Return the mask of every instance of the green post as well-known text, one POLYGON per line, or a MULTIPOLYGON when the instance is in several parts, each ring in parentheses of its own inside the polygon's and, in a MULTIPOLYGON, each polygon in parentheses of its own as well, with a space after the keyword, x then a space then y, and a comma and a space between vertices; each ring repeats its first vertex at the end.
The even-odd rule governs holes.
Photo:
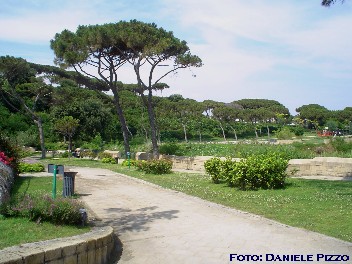
POLYGON ((55 199, 56 197, 56 179, 57 169, 57 165, 54 165, 53 176, 53 181, 52 194, 52 198, 55 199))
POLYGON ((127 152, 128 162, 128 166, 130 170, 130 152, 127 152))

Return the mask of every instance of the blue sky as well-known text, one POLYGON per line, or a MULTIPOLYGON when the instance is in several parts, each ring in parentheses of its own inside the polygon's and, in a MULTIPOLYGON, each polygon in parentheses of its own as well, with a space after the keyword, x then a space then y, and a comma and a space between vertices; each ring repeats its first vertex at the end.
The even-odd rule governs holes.
MULTIPOLYGON (((9 55, 23 58, 32 62, 44 64, 53 64, 54 55, 50 48, 50 41, 55 34, 65 29, 75 31, 78 25, 99 24, 135 19, 146 22, 153 22, 167 30, 173 31, 176 37, 187 41, 192 53, 202 58, 204 64, 202 68, 182 71, 164 80, 172 87, 162 93, 166 96, 175 93, 200 101, 207 99, 224 102, 230 102, 245 98, 259 98, 277 100, 290 109, 291 114, 295 114, 295 109, 303 105, 313 103, 319 104, 331 110, 339 110, 352 105, 352 3, 348 0, 343 4, 338 3, 329 8, 322 7, 319 0, 269 0, 265 1, 261 0, 151 0, 147 1, 137 0, 50 0, 0 0, 0 55, 9 55)), ((134 73, 124 73, 120 80, 127 83, 135 82, 134 73)))

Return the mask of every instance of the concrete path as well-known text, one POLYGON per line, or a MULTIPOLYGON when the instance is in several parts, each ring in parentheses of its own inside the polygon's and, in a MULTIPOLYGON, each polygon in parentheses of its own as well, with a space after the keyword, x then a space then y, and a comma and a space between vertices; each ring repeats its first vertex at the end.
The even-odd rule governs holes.
POLYGON ((71 171, 77 171, 76 182, 76 191, 83 195, 83 199, 96 214, 100 218, 106 223, 113 226, 123 244, 123 253, 118 263, 141 264, 152 264, 156 263, 167 264, 181 263, 185 264, 190 263, 194 264, 203 263, 209 264, 216 263, 273 263, 284 259, 283 253, 291 259, 285 263, 293 263, 313 260, 309 263, 329 263, 323 259, 332 254, 344 255, 345 263, 352 263, 352 243, 345 242, 329 237, 301 229, 291 227, 254 215, 231 209, 198 199, 175 191, 167 190, 151 184, 103 169, 79 168, 71 168, 71 171), (232 255, 232 262, 229 254, 237 254, 242 256, 232 255), (251 255, 246 258, 245 254, 251 255))

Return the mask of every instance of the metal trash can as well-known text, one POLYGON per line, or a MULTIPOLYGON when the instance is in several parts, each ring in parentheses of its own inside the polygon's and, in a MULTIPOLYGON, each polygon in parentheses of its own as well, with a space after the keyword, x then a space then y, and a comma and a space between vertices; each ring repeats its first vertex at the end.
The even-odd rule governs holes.
POLYGON ((74 194, 75 176, 78 173, 76 172, 64 172, 63 181, 63 195, 64 197, 71 196, 74 194))

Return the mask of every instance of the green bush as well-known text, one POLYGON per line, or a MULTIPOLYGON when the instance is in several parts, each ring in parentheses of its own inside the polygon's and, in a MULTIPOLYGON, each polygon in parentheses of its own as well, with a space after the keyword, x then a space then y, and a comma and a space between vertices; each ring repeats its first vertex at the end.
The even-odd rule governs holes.
POLYGON ((70 154, 68 151, 66 151, 62 153, 61 152, 60 157, 64 158, 68 158, 70 154))
POLYGON ((303 136, 304 134, 304 129, 302 127, 298 126, 296 127, 290 127, 290 129, 295 135, 296 136, 303 136))
POLYGON ((18 197, 12 198, 10 202, 4 205, 0 209, 0 214, 10 217, 22 217, 30 219, 30 220, 39 222, 43 221, 50 222, 56 224, 77 225, 81 224, 81 216, 79 210, 81 208, 83 208, 83 204, 79 201, 68 198, 59 197, 54 200, 50 196, 46 195, 42 196, 37 196, 25 195, 19 199, 18 197))
POLYGON ((98 159, 111 158, 112 158, 112 155, 110 153, 104 152, 99 152, 98 155, 98 159))
POLYGON ((41 172, 45 171, 44 165, 40 164, 41 163, 36 163, 32 164, 20 162, 18 167, 19 173, 32 172, 41 172))
POLYGON ((218 183, 221 179, 225 179, 231 187, 237 187, 242 190, 246 190, 251 189, 251 190, 262 189, 272 189, 283 188, 285 184, 286 173, 286 169, 288 165, 288 160, 284 158, 280 155, 275 153, 268 154, 254 155, 250 156, 237 162, 233 161, 229 158, 224 161, 222 161, 217 158, 213 158, 205 163, 205 168, 207 172, 212 178, 213 182, 218 183))
POLYGON ((46 142, 45 144, 45 148, 48 150, 63 150, 67 148, 67 144, 63 142, 46 142))
POLYGON ((95 159, 97 156, 97 155, 94 151, 90 150, 84 150, 80 152, 80 157, 83 158, 95 159))
POLYGON ((102 157, 101 162, 104 163, 116 164, 116 160, 114 158, 110 157, 105 157, 107 158, 103 158, 102 157))
POLYGON ((127 165, 133 166, 137 166, 138 161, 133 159, 127 160, 129 159, 125 159, 121 164, 123 166, 129 166, 127 165))
POLYGON ((184 154, 184 152, 181 146, 183 145, 179 144, 176 143, 172 142, 170 142, 172 143, 168 143, 162 144, 159 148, 160 155, 161 154, 172 155, 183 156, 184 154))
POLYGON ((291 130, 291 129, 287 127, 284 127, 282 128, 277 132, 276 133, 277 138, 280 139, 284 140, 287 139, 285 140, 289 139, 293 139, 291 138, 295 136, 295 135, 291 130))
POLYGON ((158 160, 154 159, 156 160, 141 161, 137 162, 136 166, 137 166, 138 169, 143 171, 148 174, 166 174, 171 173, 172 167, 173 164, 171 160, 163 159, 158 160))
POLYGON ((342 138, 338 138, 338 137, 330 140, 330 143, 336 151, 341 152, 347 152, 352 151, 352 142, 347 142, 342 138))
POLYGON ((212 181, 215 183, 220 183, 220 179, 222 178, 221 169, 222 171, 222 161, 219 159, 221 158, 214 158, 207 160, 204 164, 205 170, 211 177, 212 181))

